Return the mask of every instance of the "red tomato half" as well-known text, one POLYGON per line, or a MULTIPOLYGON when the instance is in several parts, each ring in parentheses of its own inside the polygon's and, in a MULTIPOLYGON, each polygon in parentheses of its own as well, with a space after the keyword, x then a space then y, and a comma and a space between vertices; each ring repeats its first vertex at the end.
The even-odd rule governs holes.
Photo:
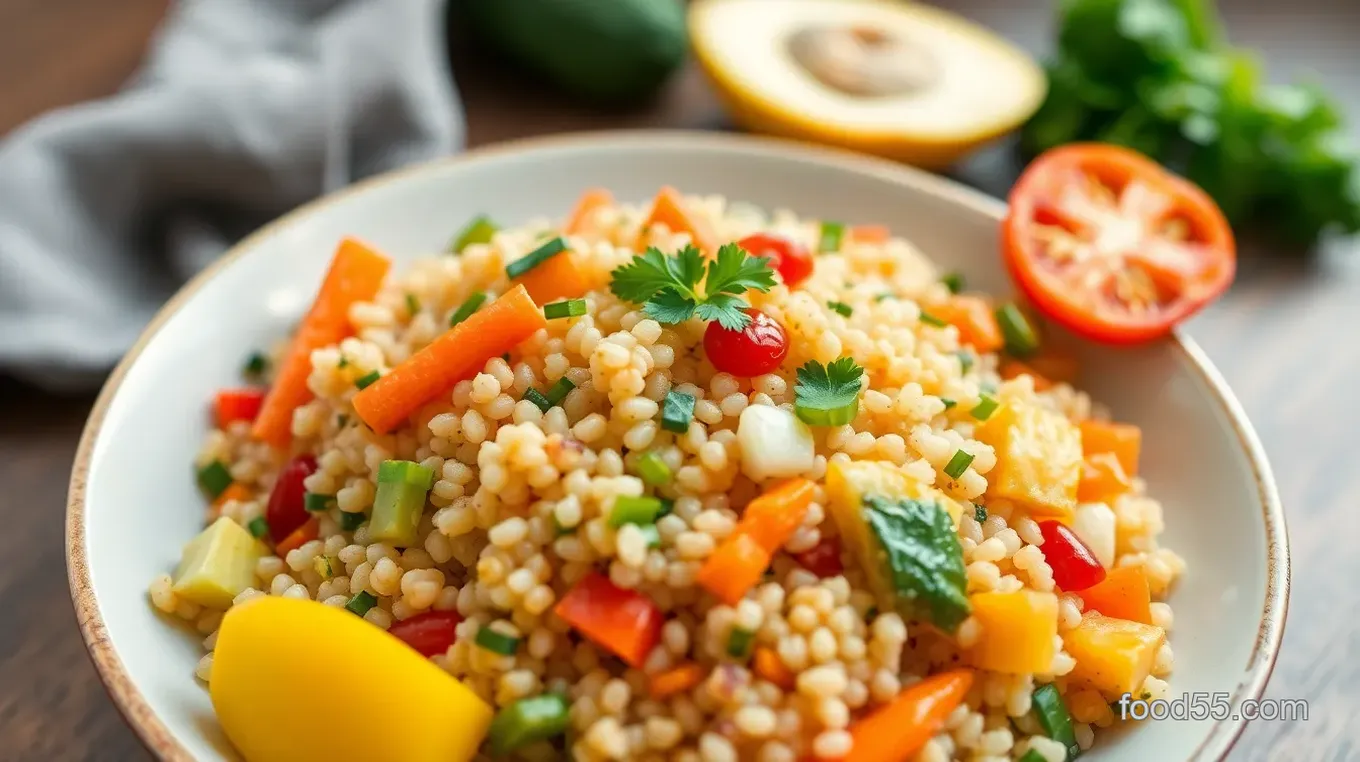
POLYGON ((808 248, 797 242, 782 236, 766 233, 756 233, 738 241, 739 246, 753 256, 770 258, 772 266, 780 275, 786 285, 792 289, 812 274, 814 267, 813 255, 808 248))
POLYGON ((1104 144, 1074 144, 1054 149, 1035 159, 1010 192, 1010 210, 1002 226, 1003 256, 1015 283, 1047 317, 1090 339, 1115 344, 1137 343, 1161 336, 1224 292, 1235 274, 1236 250, 1232 232, 1220 209, 1202 190, 1132 150, 1104 144))

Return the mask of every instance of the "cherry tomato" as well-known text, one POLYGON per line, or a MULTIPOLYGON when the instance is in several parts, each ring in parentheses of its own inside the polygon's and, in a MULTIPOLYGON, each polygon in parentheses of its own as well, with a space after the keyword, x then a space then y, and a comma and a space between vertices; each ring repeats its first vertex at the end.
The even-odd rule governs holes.
POLYGON ((709 323, 704 336, 704 348, 711 362, 720 371, 741 377, 752 377, 771 372, 777 368, 788 352, 788 339, 783 327, 774 319, 756 309, 746 309, 752 320, 745 328, 739 331, 728 330, 715 321, 709 323))
POLYGON ((1055 583, 1064 591, 1080 591, 1102 582, 1107 572, 1090 550, 1071 529, 1056 520, 1039 522, 1039 528, 1044 540, 1041 549, 1053 573, 1055 583))
POLYGON ((770 258, 772 266, 779 274, 788 287, 793 288, 811 275, 814 268, 814 258, 808 248, 793 240, 779 235, 767 233, 757 233, 740 240, 737 244, 753 256, 770 258))
POLYGON ((240 389, 224 389, 217 392, 215 403, 217 423, 219 428, 223 428, 236 421, 253 421, 260 412, 267 390, 255 388, 242 388, 240 389))
POLYGON ((304 484, 305 478, 317 470, 317 459, 309 454, 295 457, 284 466, 279 475, 270 494, 265 516, 273 539, 278 542, 289 536, 295 530, 307 522, 309 515, 305 509, 304 498, 306 491, 304 484))
POLYGON ((395 623, 388 629, 389 633, 406 643, 426 657, 445 653, 456 639, 455 629, 463 618, 455 611, 429 611, 395 623))
POLYGON ((818 544, 808 550, 794 556, 798 563, 806 569, 821 578, 825 578, 837 576, 843 572, 843 567, 840 554, 841 550, 839 538, 835 537, 823 537, 818 544))
POLYGON ((1120 147, 1100 144, 1074 144, 1054 149, 1038 157, 1023 174, 1010 193, 1010 210, 1002 227, 1003 255, 1013 280, 1043 314, 1080 335, 1105 343, 1130 344, 1160 337, 1225 291, 1235 274, 1236 250, 1232 232, 1220 209, 1205 192, 1138 153, 1120 147))

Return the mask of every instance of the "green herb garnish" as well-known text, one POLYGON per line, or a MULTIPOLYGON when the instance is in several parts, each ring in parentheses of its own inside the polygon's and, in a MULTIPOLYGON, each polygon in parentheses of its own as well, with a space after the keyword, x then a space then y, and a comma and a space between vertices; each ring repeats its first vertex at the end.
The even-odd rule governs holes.
POLYGON ((865 369, 856 364, 853 358, 843 357, 825 366, 816 361, 809 361, 797 370, 795 390, 795 413, 799 419, 810 425, 821 426, 836 426, 846 424, 853 420, 858 411, 858 401, 865 369))
POLYGON ((676 254, 667 256, 654 247, 613 271, 610 289, 618 298, 643 305, 646 313, 660 323, 677 324, 696 316, 706 321, 715 321, 728 330, 741 330, 749 324, 748 304, 740 295, 749 290, 768 291, 775 283, 774 273, 768 258, 751 256, 734 243, 720 247, 716 259, 706 262, 698 247, 687 246, 676 254))

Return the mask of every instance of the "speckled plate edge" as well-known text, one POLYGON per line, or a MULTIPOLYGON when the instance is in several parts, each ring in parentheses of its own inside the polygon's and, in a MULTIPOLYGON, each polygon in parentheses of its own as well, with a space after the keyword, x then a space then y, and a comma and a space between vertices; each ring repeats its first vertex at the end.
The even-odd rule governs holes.
MULTIPOLYGON (((176 740, 152 709, 125 669, 107 633, 91 584, 85 537, 86 490, 93 448, 110 404, 127 373, 154 336, 207 282, 234 260, 286 226, 338 200, 457 163, 488 161, 504 155, 548 149, 596 147, 623 143, 675 147, 719 146, 797 161, 814 162, 835 170, 870 175, 940 197, 999 220, 1005 211, 1000 201, 941 177, 901 165, 819 145, 725 133, 647 130, 620 130, 523 139, 471 150, 465 153, 373 177, 306 204, 268 224, 246 238, 182 287, 160 310, 108 378, 93 407, 79 442, 69 485, 66 519, 66 553, 69 583, 79 625, 91 657, 108 692, 131 727, 151 751, 166 762, 192 762, 193 756, 176 740)), ((1284 513, 1264 450, 1243 409, 1215 367, 1192 339, 1177 331, 1169 340, 1187 359, 1221 408, 1250 463, 1262 503, 1267 549, 1266 597, 1255 642, 1232 698, 1233 705, 1262 696, 1275 664, 1284 630, 1290 588, 1290 562, 1284 513)), ((1216 762, 1225 756, 1245 728, 1245 719, 1217 721, 1187 762, 1216 762)))

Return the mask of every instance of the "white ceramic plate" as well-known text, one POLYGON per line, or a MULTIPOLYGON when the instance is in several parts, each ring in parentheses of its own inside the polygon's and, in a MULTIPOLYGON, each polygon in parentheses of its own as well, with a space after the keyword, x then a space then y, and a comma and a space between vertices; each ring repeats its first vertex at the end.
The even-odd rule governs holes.
MULTIPOLYGON (((202 505, 188 466, 204 431, 207 401, 214 390, 236 381, 241 357, 285 333, 306 307, 340 236, 358 234, 401 261, 441 248, 464 220, 481 211, 507 222, 565 214, 580 191, 590 186, 610 187, 620 199, 644 200, 663 184, 852 223, 887 223, 949 269, 961 269, 974 286, 1000 293, 1010 289, 996 252, 1002 204, 947 181, 895 165, 824 149, 725 135, 648 132, 557 138, 506 145, 377 178, 303 207, 252 236, 174 297, 112 375, 93 410, 75 461, 68 510, 68 557, 71 586, 85 640, 114 700, 146 743, 165 760, 236 758, 215 723, 207 693, 191 674, 200 655, 199 639, 158 616, 148 602, 146 588, 153 576, 174 569, 181 545, 201 529, 202 505)), ((1165 543, 1186 557, 1190 570, 1174 592, 1176 666, 1172 693, 1229 693, 1235 702, 1261 695, 1280 644, 1289 589, 1285 523, 1265 457, 1238 404, 1202 353, 1183 336, 1160 343, 1132 350, 1082 346, 1085 389, 1146 432, 1142 472, 1165 507, 1165 543)), ((1217 760, 1235 740, 1243 723, 1227 720, 1145 722, 1116 738, 1103 733, 1090 759, 1111 762, 1217 760)))

